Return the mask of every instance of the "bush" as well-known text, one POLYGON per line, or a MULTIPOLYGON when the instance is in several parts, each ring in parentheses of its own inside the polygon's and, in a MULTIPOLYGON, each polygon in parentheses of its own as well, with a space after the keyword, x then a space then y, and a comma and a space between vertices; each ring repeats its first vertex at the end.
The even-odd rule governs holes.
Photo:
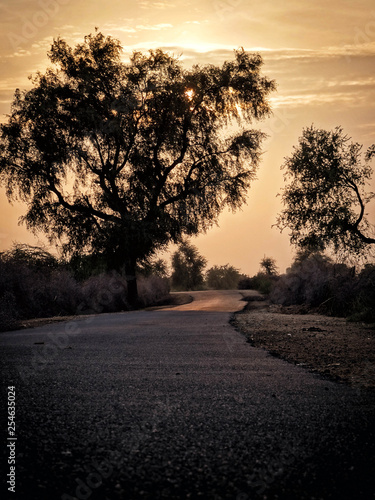
POLYGON ((252 277, 244 276, 240 280, 238 284, 238 289, 251 289, 256 290, 265 295, 269 295, 278 279, 278 275, 276 263, 275 259, 265 256, 260 262, 260 271, 256 275, 252 277))
POLYGON ((4 331, 12 329, 16 326, 17 320, 18 319, 17 312, 16 300, 12 292, 6 291, 0 296, 0 331, 4 331))
POLYGON ((277 278, 279 277, 268 274, 261 272, 258 273, 250 279, 250 289, 258 290, 261 293, 265 295, 269 295, 274 286, 275 282, 279 279, 277 278))
MULTIPOLYGON (((102 274, 90 278, 83 283, 82 288, 83 301, 80 307, 83 313, 92 312, 109 312, 128 311, 130 308, 127 298, 127 287, 125 278, 117 273, 112 271, 112 273, 102 274)), ((145 307, 153 305, 165 299, 169 293, 169 286, 168 279, 157 276, 150 276, 146 278, 141 276, 138 280, 138 291, 140 306, 145 307)))
POLYGON ((367 265, 357 276, 354 269, 343 264, 334 264, 331 259, 318 252, 304 255, 300 254, 286 273, 275 282, 270 294, 270 301, 286 306, 293 305, 305 305, 325 314, 344 317, 351 316, 354 320, 369 321, 375 321, 375 265, 367 265))
POLYGON ((107 312, 116 312, 125 310, 129 310, 129 305, 127 301, 127 286, 125 278, 114 272, 112 273, 103 273, 96 276, 93 276, 83 282, 81 289, 82 291, 82 301, 79 307, 81 313, 85 314, 107 312))
MULTIPOLYGON (((82 313, 87 313, 116 312, 129 310, 130 308, 127 298, 127 286, 126 279, 122 276, 114 272, 91 277, 82 284, 82 294, 83 298, 80 307, 82 313)), ((169 286, 168 279, 157 276, 151 276, 147 277, 140 277, 138 280, 138 290, 140 306, 145 307, 155 304, 165 299, 169 293, 169 286)))
POLYGON ((330 259, 319 253, 317 253, 301 259, 297 258, 284 275, 282 275, 273 289, 270 297, 272 301, 286 306, 294 304, 300 305, 305 304, 315 307, 321 304, 330 297, 329 288, 329 282, 333 267, 330 259))
POLYGON ((375 264, 367 264, 358 276, 356 284, 353 291, 354 297, 350 318, 349 319, 353 321, 362 321, 371 323, 375 323, 375 264))
POLYGON ((243 275, 239 280, 237 288, 240 290, 252 289, 253 283, 252 278, 251 278, 248 276, 243 275))
MULTIPOLYGON (((17 327, 17 320, 45 317, 106 312, 115 312, 129 309, 127 298, 127 288, 125 278, 116 273, 104 273, 89 278, 82 282, 77 281, 68 269, 47 252, 36 247, 31 247, 16 245, 14 251, 0 253, 0 331, 8 330, 17 327)), ((138 285, 141 306, 151 305, 166 298, 169 293, 168 279, 156 276, 140 277, 138 285)))
POLYGON ((150 306, 162 301, 169 295, 170 289, 169 284, 169 280, 165 278, 153 275, 155 276, 143 277, 138 280, 138 287, 139 297, 141 304, 145 307, 150 306))
POLYGON ((16 243, 10 250, 1 253, 1 258, 3 262, 11 263, 16 266, 25 266, 31 269, 44 271, 58 268, 60 264, 57 258, 43 248, 29 245, 16 243))
POLYGON ((208 287, 214 289, 236 289, 238 285, 241 276, 239 270, 228 264, 221 266, 214 266, 207 271, 205 279, 208 287))
POLYGON ((49 266, 35 265, 31 263, 12 258, 8 255, 0 254, 0 304, 1 310, 0 321, 2 330, 15 326, 16 320, 74 314, 81 297, 79 287, 71 274, 64 269, 60 269, 49 266))

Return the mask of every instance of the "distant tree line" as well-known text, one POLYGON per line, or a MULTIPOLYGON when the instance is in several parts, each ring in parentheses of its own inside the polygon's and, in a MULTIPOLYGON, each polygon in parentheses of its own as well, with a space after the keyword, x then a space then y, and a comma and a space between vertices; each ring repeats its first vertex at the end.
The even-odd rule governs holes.
POLYGON ((229 264, 219 266, 215 265, 206 271, 205 270, 207 263, 206 258, 199 254, 198 249, 193 245, 185 241, 178 248, 172 255, 172 262, 171 285, 173 290, 182 290, 217 289, 236 289, 242 276, 239 270, 229 264))
MULTIPOLYGON (((327 255, 320 251, 299 250, 292 264, 284 274, 279 274, 274 258, 264 256, 260 263, 259 271, 253 277, 246 276, 230 264, 212 266, 206 270, 207 261, 191 243, 184 241, 172 255, 170 271, 164 259, 150 259, 137 268, 141 304, 145 306, 158 304, 168 299, 170 289, 177 291, 211 289, 255 289, 268 297, 271 302, 285 306, 298 305, 304 311, 314 310, 326 314, 348 317, 356 321, 375 322, 375 265, 369 263, 358 269, 344 263, 337 264, 327 255)), ((107 272, 99 256, 84 256, 80 260, 76 256, 70 260, 58 259, 43 248, 17 244, 8 251, 0 252, 0 329, 5 330, 15 327, 23 320, 33 318, 122 311, 133 308, 128 299, 127 281, 118 272, 107 272)))

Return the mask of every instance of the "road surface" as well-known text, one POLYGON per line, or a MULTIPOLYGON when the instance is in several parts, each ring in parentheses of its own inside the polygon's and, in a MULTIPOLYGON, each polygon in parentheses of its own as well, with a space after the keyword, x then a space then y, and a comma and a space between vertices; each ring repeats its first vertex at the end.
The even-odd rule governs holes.
MULTIPOLYGON (((3 413, 6 407, 7 387, 15 387, 16 412, 15 419, 17 441, 3 440, 6 461, 15 451, 15 494, 6 490, 4 498, 48 500, 89 499, 210 499, 215 500, 286 499, 371 499, 374 493, 375 448, 374 394, 330 382, 250 346, 229 324, 231 312, 242 308, 240 293, 234 292, 198 292, 193 303, 175 308, 100 315, 33 329, 0 334, 3 413)), ((3 478, 11 466, 5 461, 3 478)))

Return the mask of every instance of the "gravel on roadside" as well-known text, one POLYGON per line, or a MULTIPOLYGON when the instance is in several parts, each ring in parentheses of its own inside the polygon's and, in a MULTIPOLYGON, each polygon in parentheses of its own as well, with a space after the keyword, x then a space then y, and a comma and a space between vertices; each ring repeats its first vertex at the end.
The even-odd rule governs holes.
POLYGON ((251 300, 243 311, 233 316, 232 323, 246 338, 251 345, 265 349, 273 355, 339 382, 345 383, 354 387, 375 389, 375 325, 368 325, 361 323, 352 323, 343 318, 331 317, 318 314, 297 314, 297 308, 285 308, 275 305, 270 305, 264 300, 251 300))

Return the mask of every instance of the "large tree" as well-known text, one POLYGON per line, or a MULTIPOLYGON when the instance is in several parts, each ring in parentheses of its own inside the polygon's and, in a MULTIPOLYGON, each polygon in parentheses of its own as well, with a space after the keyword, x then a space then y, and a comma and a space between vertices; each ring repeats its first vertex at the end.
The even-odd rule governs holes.
POLYGON ((219 67, 211 65, 184 69, 179 60, 160 50, 150 51, 147 55, 135 51, 127 64, 122 61, 122 48, 119 41, 98 32, 85 37, 84 43, 71 47, 62 39, 55 40, 48 55, 54 66, 34 77, 32 90, 16 91, 8 123, 1 126, 0 147, 0 182, 6 186, 9 200, 18 198, 27 203, 27 213, 21 218, 31 230, 45 232, 52 242, 58 242, 67 254, 96 252, 106 257, 109 267, 126 270, 130 299, 135 301, 137 296, 135 269, 137 263, 171 241, 178 242, 183 235, 193 235, 210 227, 226 205, 234 210, 242 205, 259 162, 262 133, 244 126, 271 113, 267 98, 276 85, 261 74, 262 60, 259 55, 236 50, 233 59, 219 67))
POLYGON ((375 153, 375 146, 370 147, 363 157, 361 144, 351 142, 350 138, 345 135, 342 128, 338 127, 331 131, 322 130, 312 126, 305 129, 291 156, 286 159, 283 167, 286 171, 285 178, 289 182, 283 190, 282 199, 285 208, 279 215, 277 224, 280 229, 290 228, 291 242, 301 248, 321 251, 330 246, 336 251, 341 251, 356 254, 366 252, 370 245, 375 243, 374 230, 366 215, 366 205, 375 195, 365 189, 373 173, 370 162, 375 153))

